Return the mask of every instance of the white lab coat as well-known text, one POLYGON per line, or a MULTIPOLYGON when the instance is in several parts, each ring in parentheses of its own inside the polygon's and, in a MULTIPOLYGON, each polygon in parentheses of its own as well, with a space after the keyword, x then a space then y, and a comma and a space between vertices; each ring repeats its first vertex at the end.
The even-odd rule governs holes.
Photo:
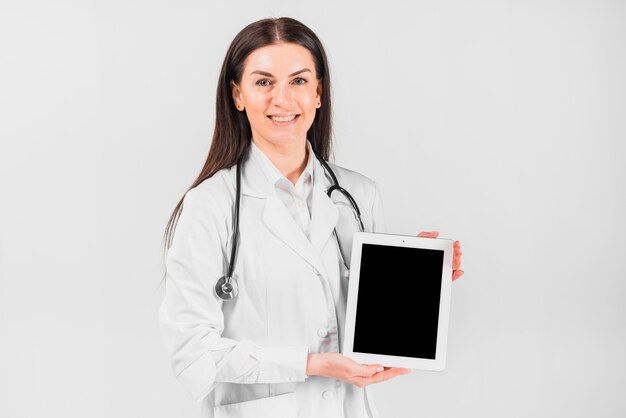
MULTIPOLYGON (((337 222, 339 209, 325 193, 331 183, 318 160, 314 158, 314 172, 310 241, 305 235, 282 203, 273 193, 273 188, 257 165, 248 159, 243 165, 239 244, 234 272, 239 288, 238 298, 225 302, 215 296, 213 289, 216 280, 225 274, 227 261, 230 255, 236 172, 235 167, 222 170, 187 193, 172 244, 167 253, 166 293, 159 312, 159 320, 175 376, 196 401, 201 402, 202 417, 282 417, 366 418, 379 416, 368 389, 325 377, 305 375, 307 353, 340 352, 343 341, 348 279, 333 231, 337 222)), ((348 190, 358 203, 366 231, 382 231, 384 227, 382 208, 375 183, 363 175, 331 164, 341 186, 348 190)))

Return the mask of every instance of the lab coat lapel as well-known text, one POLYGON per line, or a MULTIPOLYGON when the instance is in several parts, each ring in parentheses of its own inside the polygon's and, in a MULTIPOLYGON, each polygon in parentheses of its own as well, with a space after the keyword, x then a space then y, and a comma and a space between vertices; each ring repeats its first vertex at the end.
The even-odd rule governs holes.
POLYGON ((310 242, 284 205, 273 193, 273 189, 256 163, 247 158, 242 171, 242 193, 257 198, 263 198, 265 202, 262 215, 262 221, 272 233, 317 270, 325 274, 326 270, 320 255, 324 247, 333 233, 338 217, 338 210, 327 195, 326 191, 330 185, 330 181, 326 177, 324 170, 318 160, 314 156, 314 167, 313 176, 314 184, 312 192, 312 215, 310 227, 310 242))
POLYGON ((312 193, 312 215, 310 233, 310 240, 317 253, 321 253, 324 247, 332 235, 338 220, 338 210, 326 193, 327 185, 324 180, 321 164, 318 171, 317 169, 314 176, 316 180, 312 193))
POLYGON ((262 219, 264 223, 273 234, 287 245, 312 266, 319 271, 325 273, 325 269, 320 257, 284 205, 276 196, 268 196, 263 210, 262 219))

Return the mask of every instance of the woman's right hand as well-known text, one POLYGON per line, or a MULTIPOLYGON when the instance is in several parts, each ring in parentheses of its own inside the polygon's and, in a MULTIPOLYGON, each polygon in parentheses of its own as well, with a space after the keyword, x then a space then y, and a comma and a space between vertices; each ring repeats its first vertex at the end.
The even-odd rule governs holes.
POLYGON ((367 365, 358 363, 340 353, 333 352, 331 353, 309 353, 308 357, 306 373, 309 376, 318 375, 338 379, 352 384, 361 388, 374 383, 378 383, 392 378, 401 375, 410 373, 410 369, 385 367, 379 364, 375 364, 367 365))

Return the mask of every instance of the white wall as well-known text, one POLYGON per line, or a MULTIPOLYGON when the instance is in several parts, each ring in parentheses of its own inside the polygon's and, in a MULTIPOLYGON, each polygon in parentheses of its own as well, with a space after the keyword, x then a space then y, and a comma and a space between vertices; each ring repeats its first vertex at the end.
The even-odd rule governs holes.
POLYGON ((219 4, 207 1, 1 1, 0 6, 0 417, 195 417, 198 408, 173 378, 157 324, 162 269, 160 240, 167 217, 204 162, 213 128, 216 81, 226 49, 238 30, 262 17, 287 15, 301 20, 319 34, 329 55, 334 85, 336 161, 380 182, 390 231, 409 234, 429 229, 462 242, 464 277, 454 284, 447 367, 444 373, 416 372, 373 387, 380 410, 386 417, 555 417, 624 416, 626 379, 626 275, 624 271, 626 194, 626 3, 617 1, 389 1, 373 4, 329 2, 243 1, 219 4))

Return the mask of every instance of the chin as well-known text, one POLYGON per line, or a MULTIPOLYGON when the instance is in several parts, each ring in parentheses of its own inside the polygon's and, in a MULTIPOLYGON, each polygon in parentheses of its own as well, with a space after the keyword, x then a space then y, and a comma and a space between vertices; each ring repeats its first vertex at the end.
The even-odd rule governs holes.
POLYGON ((284 133, 286 134, 278 135, 266 136, 267 140, 272 143, 276 145, 290 145, 306 139, 306 134, 296 134, 292 133, 290 134, 284 133))

